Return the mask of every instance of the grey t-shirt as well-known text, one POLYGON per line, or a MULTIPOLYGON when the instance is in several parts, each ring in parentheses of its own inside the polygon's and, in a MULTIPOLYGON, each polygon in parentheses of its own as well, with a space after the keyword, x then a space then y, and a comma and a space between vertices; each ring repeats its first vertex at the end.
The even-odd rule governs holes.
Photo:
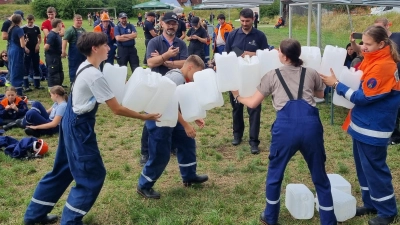
POLYGON ((173 81, 176 85, 177 86, 181 85, 185 83, 185 79, 182 73, 179 69, 173 69, 169 71, 165 74, 165 78, 166 77, 173 81))
MULTIPOLYGON (((76 79, 73 87, 72 96, 72 107, 74 112, 79 115, 89 112, 95 107, 96 102, 102 103, 115 97, 103 75, 101 71, 94 67, 89 67, 82 71, 76 79)), ((90 63, 86 60, 79 67, 77 71, 79 71, 85 66, 90 63)))
MULTIPOLYGON (((261 83, 257 88, 265 97, 272 94, 273 98, 273 105, 276 110, 281 110, 289 99, 275 71, 275 70, 270 71, 262 78, 261 83)), ((306 72, 302 97, 306 102, 315 107, 316 103, 314 99, 314 91, 322 91, 325 89, 325 85, 319 75, 317 71, 311 68, 306 68, 306 72)), ((295 67, 290 65, 286 65, 279 68, 283 78, 287 85, 290 91, 293 96, 293 98, 297 100, 297 96, 299 87, 301 71, 301 67, 295 67)))

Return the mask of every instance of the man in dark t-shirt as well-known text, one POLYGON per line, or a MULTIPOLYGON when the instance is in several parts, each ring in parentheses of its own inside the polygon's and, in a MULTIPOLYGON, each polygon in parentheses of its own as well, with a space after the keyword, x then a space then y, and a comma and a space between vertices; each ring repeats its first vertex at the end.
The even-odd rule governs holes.
POLYGON ((191 21, 191 23, 192 27, 188 30, 187 34, 187 40, 191 42, 189 42, 188 51, 188 55, 192 55, 193 54, 197 55, 202 58, 205 63, 205 57, 204 46, 207 42, 207 37, 208 35, 206 30, 201 25, 199 17, 193 17, 191 21))
MULTIPOLYGON (((146 49, 147 51, 147 46, 149 42, 152 38, 157 36, 157 34, 154 28, 154 24, 156 15, 154 12, 148 12, 147 15, 146 19, 143 26, 144 33, 145 39, 145 43, 146 49)), ((147 64, 146 52, 144 58, 143 63, 144 65, 148 65, 147 64)))
POLYGON ((59 19, 53 19, 51 23, 53 29, 48 33, 46 41, 44 48, 45 48, 45 56, 46 64, 48 68, 48 89, 56 85, 62 85, 64 79, 64 75, 63 70, 61 58, 62 50, 62 41, 61 37, 59 33, 62 27, 62 21, 59 19))
POLYGON ((18 10, 14 12, 14 14, 12 15, 5 21, 4 22, 1 29, 2 35, 2 39, 4 40, 8 40, 8 31, 11 25, 12 25, 11 18, 14 15, 17 14, 21 16, 23 20, 25 20, 24 17, 24 13, 22 11, 18 10))
POLYGON ((41 32, 38 26, 34 25, 35 19, 33 15, 28 15, 27 19, 28 21, 27 25, 22 28, 25 35, 25 39, 27 39, 26 48, 24 59, 25 70, 24 83, 24 92, 33 91, 29 87, 29 82, 28 77, 31 66, 32 66, 34 73, 33 77, 34 81, 34 85, 35 89, 44 89, 40 85, 41 73, 39 67, 40 58, 39 53, 40 46, 41 40, 41 32))

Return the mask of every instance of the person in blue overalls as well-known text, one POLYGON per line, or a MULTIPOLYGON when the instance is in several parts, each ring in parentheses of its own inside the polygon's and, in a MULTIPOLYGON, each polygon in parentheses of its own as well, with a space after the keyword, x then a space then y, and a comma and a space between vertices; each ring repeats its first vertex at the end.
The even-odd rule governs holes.
POLYGON ((237 91, 232 91, 235 100, 251 108, 257 107, 267 96, 272 95, 273 105, 277 112, 276 119, 271 128, 272 138, 270 148, 269 163, 266 184, 266 207, 260 218, 261 222, 266 225, 273 225, 277 224, 279 215, 281 186, 286 166, 294 154, 299 150, 307 163, 318 196, 321 224, 326 225, 336 225, 337 221, 334 212, 330 183, 325 170, 325 162, 326 158, 324 146, 323 133, 323 128, 320 119, 314 96, 323 97, 325 86, 317 73, 314 69, 302 67, 303 61, 300 59, 301 49, 300 43, 296 40, 292 39, 287 39, 280 42, 279 58, 283 66, 278 69, 270 71, 262 78, 261 82, 253 96, 245 98, 240 96, 237 91))
POLYGON ((8 57, 10 76, 11 85, 16 89, 18 95, 21 96, 23 95, 23 90, 22 88, 23 84, 23 80, 25 72, 24 66, 24 57, 26 42, 23 29, 20 26, 22 19, 21 15, 16 14, 11 17, 12 24, 8 31, 9 35, 8 36, 9 44, 8 53, 8 57))
MULTIPOLYGON (((162 196, 158 192, 154 191, 153 187, 158 178, 161 176, 169 161, 171 152, 171 145, 173 141, 178 152, 176 153, 181 174, 183 180, 184 186, 189 186, 194 183, 202 183, 208 180, 208 175, 197 175, 196 172, 197 163, 196 158, 196 144, 194 139, 196 135, 194 128, 189 123, 185 121, 179 112, 178 118, 178 122, 175 127, 158 127, 154 121, 146 121, 146 125, 148 133, 148 150, 149 158, 144 167, 141 173, 137 190, 139 194, 146 198, 158 199, 162 196)), ((177 85, 183 85, 187 80, 192 81, 194 73, 204 69, 204 61, 196 55, 189 56, 181 69, 173 69, 166 73, 165 76, 172 80, 177 85)), ((201 128, 204 127, 204 120, 196 120, 196 124, 201 128)))
POLYGON ((330 76, 321 75, 325 84, 335 89, 337 94, 344 97, 356 105, 351 111, 351 118, 349 124, 347 124, 347 131, 351 136, 353 140, 353 152, 358 180, 361 188, 363 206, 356 208, 356 216, 362 216, 368 214, 376 214, 378 215, 368 221, 368 225, 387 225, 393 223, 398 213, 390 169, 386 163, 388 146, 387 145, 390 138, 395 127, 397 114, 400 103, 400 84, 397 63, 400 63, 400 58, 396 48, 396 44, 390 38, 387 31, 383 26, 371 26, 365 30, 362 37, 363 45, 361 49, 364 57, 359 69, 364 72, 358 90, 353 90, 338 80, 332 70, 330 76))
POLYGON ((57 222, 58 216, 48 214, 74 179, 76 184, 71 190, 66 201, 61 220, 62 225, 70 224, 83 225, 82 220, 91 208, 102 188, 106 172, 98 146, 94 129, 97 111, 99 103, 105 103, 117 115, 146 120, 158 120, 160 114, 139 114, 120 105, 117 101, 102 73, 98 68, 103 61, 107 59, 109 48, 107 44, 107 36, 103 33, 88 32, 81 35, 77 43, 78 50, 88 58, 80 65, 75 80, 60 127, 59 141, 53 170, 44 176, 37 186, 24 217, 25 225, 40 223, 44 224, 57 222))
POLYGON ((68 58, 69 74, 70 82, 73 83, 75 79, 75 75, 80 64, 86 60, 86 57, 78 51, 76 44, 79 37, 80 36, 85 32, 85 30, 82 26, 82 16, 78 14, 75 14, 73 20, 73 26, 72 26, 66 30, 63 38, 62 45, 62 52, 61 57, 67 57, 66 48, 69 43, 68 52, 68 58))

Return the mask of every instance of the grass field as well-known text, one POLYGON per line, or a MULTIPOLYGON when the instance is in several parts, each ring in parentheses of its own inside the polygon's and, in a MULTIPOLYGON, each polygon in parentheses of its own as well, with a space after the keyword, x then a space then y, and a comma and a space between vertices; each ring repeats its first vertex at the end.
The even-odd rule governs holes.
MULTIPOLYGON (((159 201, 142 199, 135 191, 141 169, 139 165, 140 147, 140 138, 143 122, 114 115, 105 105, 100 106, 97 116, 96 132, 107 172, 105 184, 94 206, 84 219, 84 223, 93 225, 124 224, 157 224, 161 225, 182 224, 216 224, 245 224, 252 225, 259 224, 258 218, 265 205, 265 179, 268 163, 268 150, 271 137, 270 132, 271 125, 275 118, 275 112, 271 105, 271 99, 266 99, 263 103, 260 137, 261 155, 252 155, 246 141, 236 147, 231 145, 232 132, 231 107, 225 92, 225 105, 207 112, 206 127, 197 131, 198 174, 209 174, 210 180, 203 185, 185 189, 182 184, 176 158, 172 158, 164 173, 155 185, 155 189, 163 194, 159 201)), ((0 152, 0 224, 9 225, 22 224, 23 215, 37 183, 52 167, 57 146, 57 136, 43 137, 50 145, 50 153, 43 159, 28 161, 13 160, 0 152)), ((360 204, 360 192, 353 161, 351 139, 340 127, 347 113, 346 109, 335 107, 334 118, 334 125, 330 125, 330 104, 323 103, 318 105, 325 132, 325 143, 327 159, 326 168, 328 173, 338 173, 347 179, 352 185, 352 191, 360 204)), ((284 206, 286 184, 291 183, 304 183, 315 193, 307 166, 300 154, 296 154, 288 165, 282 187, 280 224, 307 225, 319 225, 319 217, 317 211, 311 220, 294 220, 284 206)), ((349 30, 347 24, 347 15, 323 17, 323 45, 331 44, 344 47, 348 42, 349 30)), ((388 152, 388 163, 392 170, 395 192, 400 194, 400 146, 390 146, 388 152)), ((281 40, 288 36, 288 28, 274 29, 270 26, 261 26, 261 30, 266 33, 270 44, 277 46, 281 40)), ((294 23, 294 37, 304 45, 306 41, 306 18, 295 18, 294 23)), ((29 99, 42 101, 47 107, 52 103, 46 91, 35 91, 29 94, 29 99)), ((374 21, 374 17, 354 17, 354 23, 357 31, 361 31, 374 21)), ((138 54, 141 59, 144 54, 144 46, 143 33, 139 28, 137 44, 138 54)), ((352 225, 366 225, 369 217, 360 217, 342 223, 352 225)), ((55 206, 53 213, 60 215, 69 189, 55 206)), ((22 129, 13 129, 6 134, 18 138, 25 136, 22 129)), ((389 15, 392 21, 399 21, 400 15, 389 15)), ((68 74, 67 60, 63 60, 65 74, 68 74)), ((66 28, 72 25, 72 21, 64 20, 66 28)), ((5 41, 0 41, 0 49, 5 49, 5 41)), ((395 23, 392 30, 400 30, 400 26, 395 23)), ((316 35, 314 30, 312 44, 316 44, 316 35)), ((246 128, 244 140, 248 139, 248 132, 246 128)), ((85 20, 84 27, 91 31, 85 20)), ((37 20, 36 24, 40 25, 42 21, 37 20)))

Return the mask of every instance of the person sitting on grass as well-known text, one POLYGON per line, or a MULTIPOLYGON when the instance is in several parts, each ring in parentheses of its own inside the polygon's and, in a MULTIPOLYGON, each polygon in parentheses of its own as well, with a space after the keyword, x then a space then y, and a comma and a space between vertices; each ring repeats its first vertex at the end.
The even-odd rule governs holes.
POLYGON ((284 21, 283 17, 279 17, 278 21, 274 28, 277 29, 281 28, 280 27, 285 25, 285 21, 284 21))
POLYGON ((3 126, 3 130, 8 130, 17 125, 22 123, 22 119, 25 115, 28 110, 28 109, 27 105, 25 101, 23 101, 21 97, 17 96, 17 89, 11 86, 6 88, 5 95, 4 99, 0 101, 0 123, 3 124, 7 124, 3 126))
POLYGON ((25 133, 30 136, 39 137, 42 135, 51 135, 55 134, 59 132, 59 125, 64 114, 67 104, 66 102, 68 98, 67 94, 62 86, 56 85, 58 86, 53 86, 50 90, 50 96, 54 104, 50 108, 46 110, 43 105, 39 102, 34 102, 31 109, 26 113, 23 123, 23 126, 26 126, 25 133))

